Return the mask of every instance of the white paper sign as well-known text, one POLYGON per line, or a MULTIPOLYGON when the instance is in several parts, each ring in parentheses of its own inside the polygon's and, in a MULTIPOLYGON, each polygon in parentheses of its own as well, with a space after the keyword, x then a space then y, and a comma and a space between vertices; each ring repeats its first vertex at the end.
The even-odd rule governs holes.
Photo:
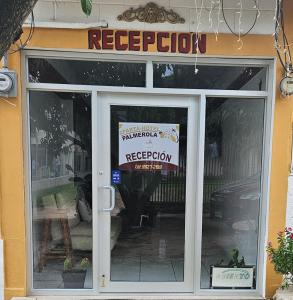
POLYGON ((150 171, 155 170, 174 170, 179 166, 179 124, 146 123, 141 123, 119 122, 119 170, 126 170, 150 171))
POLYGON ((253 268, 229 268, 217 267, 213 267, 212 270, 212 287, 249 287, 249 288, 253 287, 253 268))

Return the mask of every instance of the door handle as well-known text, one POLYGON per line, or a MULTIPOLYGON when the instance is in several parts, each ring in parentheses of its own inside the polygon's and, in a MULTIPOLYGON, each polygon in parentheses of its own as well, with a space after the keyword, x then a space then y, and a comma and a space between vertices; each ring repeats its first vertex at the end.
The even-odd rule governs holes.
POLYGON ((113 186, 109 185, 105 185, 101 188, 105 189, 110 190, 110 198, 111 204, 109 208, 103 208, 102 211, 109 212, 113 210, 115 206, 116 202, 115 204, 115 188, 113 186))

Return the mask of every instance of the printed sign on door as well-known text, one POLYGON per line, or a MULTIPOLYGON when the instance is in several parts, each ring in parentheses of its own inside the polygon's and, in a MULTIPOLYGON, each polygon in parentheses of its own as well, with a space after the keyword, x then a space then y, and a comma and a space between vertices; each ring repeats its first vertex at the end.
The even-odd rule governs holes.
POLYGON ((119 170, 151 171, 172 170, 177 170, 179 163, 179 124, 144 123, 119 122, 119 170))

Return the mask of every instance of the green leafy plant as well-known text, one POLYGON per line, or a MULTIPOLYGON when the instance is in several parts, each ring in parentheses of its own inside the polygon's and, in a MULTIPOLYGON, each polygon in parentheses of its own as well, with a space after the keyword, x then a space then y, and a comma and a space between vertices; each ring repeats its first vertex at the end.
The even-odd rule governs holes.
POLYGON ((237 249, 233 249, 232 252, 232 257, 228 264, 229 267, 238 267, 240 268, 245 266, 245 261, 243 255, 240 260, 239 257, 239 250, 237 249))
POLYGON ((64 269, 65 271, 72 270, 73 266, 72 258, 70 257, 66 257, 66 259, 64 261, 64 269))
POLYGON ((82 10, 88 17, 91 13, 92 7, 92 0, 81 0, 81 4, 82 10))
POLYGON ((288 227, 283 231, 279 231, 277 239, 277 245, 275 249, 270 241, 267 246, 267 251, 269 259, 274 265, 274 268, 276 272, 283 275, 282 288, 287 288, 293 285, 293 232, 292 228, 288 227))
MULTIPOLYGON (((237 249, 233 249, 231 255, 232 256, 227 266, 232 268, 235 267, 239 268, 244 267, 246 266, 245 261, 243 255, 240 260, 239 257, 239 250, 237 249)), ((224 261, 223 258, 219 264, 220 265, 224 265, 224 261)))
POLYGON ((83 258, 80 263, 80 268, 83 269, 87 269, 90 265, 89 259, 87 258, 83 258))
POLYGON ((64 261, 64 271, 67 271, 75 269, 81 269, 83 270, 87 269, 90 265, 89 259, 87 258, 83 258, 80 262, 76 267, 77 268, 73 268, 74 264, 73 263, 72 257, 67 257, 64 261))

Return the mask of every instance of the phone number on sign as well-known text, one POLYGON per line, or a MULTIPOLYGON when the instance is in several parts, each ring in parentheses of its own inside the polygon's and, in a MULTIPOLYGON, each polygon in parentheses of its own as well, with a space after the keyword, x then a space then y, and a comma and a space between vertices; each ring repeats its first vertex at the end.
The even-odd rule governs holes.
POLYGON ((145 164, 144 165, 136 164, 135 164, 135 169, 138 170, 160 170, 162 169, 162 165, 158 165, 157 163, 157 165, 147 164, 149 165, 145 164))

